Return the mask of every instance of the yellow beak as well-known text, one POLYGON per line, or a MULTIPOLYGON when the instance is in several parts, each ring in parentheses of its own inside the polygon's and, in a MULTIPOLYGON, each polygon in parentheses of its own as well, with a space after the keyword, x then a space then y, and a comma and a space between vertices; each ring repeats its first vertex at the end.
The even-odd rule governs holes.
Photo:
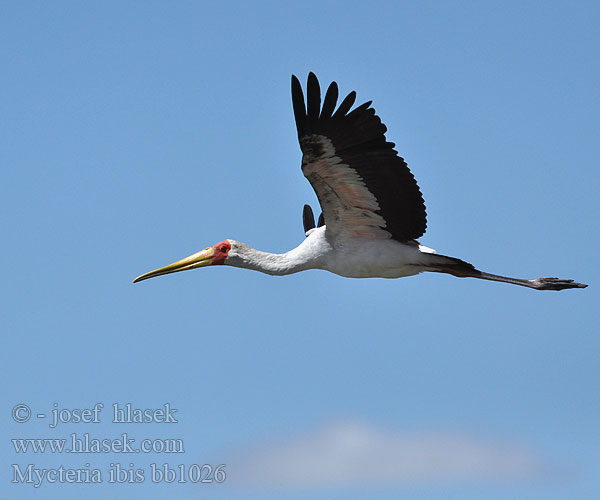
POLYGON ((214 255, 214 248, 210 247, 205 249, 164 267, 152 271, 144 274, 134 279, 133 283, 134 283, 158 276, 196 268, 208 266, 212 264, 212 258, 214 255))

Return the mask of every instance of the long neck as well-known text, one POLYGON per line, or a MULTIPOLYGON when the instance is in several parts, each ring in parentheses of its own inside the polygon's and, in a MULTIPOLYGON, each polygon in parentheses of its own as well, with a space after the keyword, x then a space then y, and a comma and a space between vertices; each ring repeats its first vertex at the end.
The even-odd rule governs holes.
POLYGON ((239 243, 235 258, 227 259, 225 263, 232 266, 255 270, 272 275, 286 275, 309 269, 320 268, 320 252, 308 243, 308 238, 299 246, 283 254, 276 254, 260 251, 243 244, 239 243))

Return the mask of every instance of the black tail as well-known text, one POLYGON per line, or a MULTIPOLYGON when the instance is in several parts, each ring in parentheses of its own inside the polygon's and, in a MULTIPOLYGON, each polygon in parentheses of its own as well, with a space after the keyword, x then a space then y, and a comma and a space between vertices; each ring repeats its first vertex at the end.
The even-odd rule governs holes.
POLYGON ((434 272, 439 272, 453 275, 457 277, 476 277, 475 274, 480 273, 472 264, 457 258, 438 254, 427 254, 431 256, 431 264, 427 266, 429 271, 434 272))

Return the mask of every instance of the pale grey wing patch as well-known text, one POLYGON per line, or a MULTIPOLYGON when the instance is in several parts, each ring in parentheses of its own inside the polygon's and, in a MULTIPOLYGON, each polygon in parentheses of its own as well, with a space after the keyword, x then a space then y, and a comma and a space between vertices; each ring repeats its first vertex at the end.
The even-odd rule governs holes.
POLYGON ((302 169, 305 176, 314 188, 322 208, 328 230, 336 234, 346 233, 355 237, 386 239, 391 237, 391 233, 385 230, 386 223, 383 217, 375 212, 380 209, 376 198, 368 189, 365 183, 357 172, 335 155, 335 151, 329 139, 319 135, 313 135, 302 138, 302 144, 304 152, 302 164, 302 169))

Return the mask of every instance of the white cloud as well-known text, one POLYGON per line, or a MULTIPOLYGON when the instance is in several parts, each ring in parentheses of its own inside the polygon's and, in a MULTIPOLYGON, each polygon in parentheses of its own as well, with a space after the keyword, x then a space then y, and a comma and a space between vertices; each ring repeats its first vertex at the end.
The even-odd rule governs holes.
POLYGON ((480 481, 510 482, 538 478, 548 474, 548 468, 533 451, 523 446, 486 439, 462 433, 435 431, 404 432, 377 428, 354 422, 338 421, 305 435, 282 440, 247 452, 229 468, 233 475, 247 484, 252 483, 261 487, 331 487, 342 486, 403 485, 417 482, 480 481))

